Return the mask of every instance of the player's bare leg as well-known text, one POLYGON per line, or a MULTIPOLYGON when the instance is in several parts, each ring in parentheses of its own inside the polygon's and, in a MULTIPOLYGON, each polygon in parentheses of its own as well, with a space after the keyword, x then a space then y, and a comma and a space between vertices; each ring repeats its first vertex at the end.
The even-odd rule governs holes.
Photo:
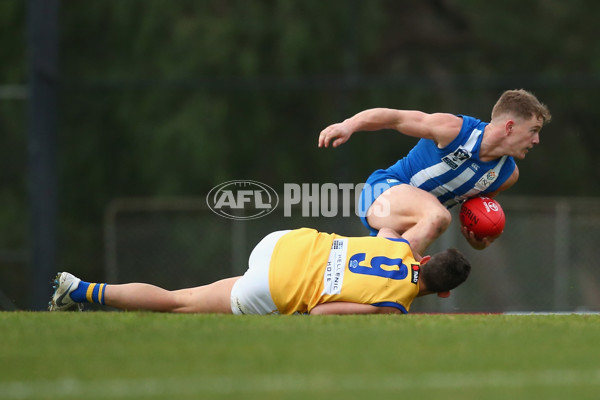
POLYGON ((163 312, 192 313, 222 313, 231 314, 230 296, 232 287, 239 277, 234 277, 221 280, 208 285, 185 289, 170 291, 153 285, 142 283, 135 283, 112 285, 106 285, 104 301, 105 305, 125 310, 143 310, 163 312))
POLYGON ((447 229, 451 222, 451 214, 434 196, 427 192, 409 185, 404 184, 391 187, 379 196, 367 211, 367 221, 371 227, 378 230, 384 228, 392 229, 402 237, 410 242, 412 249, 420 254, 424 254, 429 245, 434 241, 447 229))

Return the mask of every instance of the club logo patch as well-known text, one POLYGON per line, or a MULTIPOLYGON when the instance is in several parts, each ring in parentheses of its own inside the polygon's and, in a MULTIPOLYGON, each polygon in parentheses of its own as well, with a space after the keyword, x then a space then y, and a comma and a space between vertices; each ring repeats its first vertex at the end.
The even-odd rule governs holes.
POLYGON ((454 152, 442 158, 442 161, 446 163, 451 169, 455 170, 461 166, 464 162, 471 158, 471 152, 460 145, 454 152))
POLYGON ((412 272, 411 281, 413 284, 417 284, 418 283, 419 275, 420 268, 418 264, 412 264, 411 270, 412 272))

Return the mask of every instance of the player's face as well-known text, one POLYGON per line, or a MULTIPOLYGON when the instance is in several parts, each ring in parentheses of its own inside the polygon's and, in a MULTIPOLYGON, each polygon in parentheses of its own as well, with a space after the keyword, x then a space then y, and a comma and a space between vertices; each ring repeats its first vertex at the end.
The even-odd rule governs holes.
POLYGON ((512 142, 513 153, 513 157, 520 159, 524 159, 526 155, 535 145, 539 144, 540 139, 539 138, 540 131, 543 125, 543 119, 538 117, 533 116, 528 120, 516 120, 512 128, 513 144, 512 142))

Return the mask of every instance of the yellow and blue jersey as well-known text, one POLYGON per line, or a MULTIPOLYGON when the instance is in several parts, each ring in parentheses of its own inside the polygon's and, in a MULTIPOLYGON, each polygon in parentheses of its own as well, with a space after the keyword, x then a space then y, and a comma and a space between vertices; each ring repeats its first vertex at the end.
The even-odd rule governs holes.
POLYGON ((273 251, 269 269, 269 284, 272 298, 281 314, 305 313, 311 311, 316 305, 327 302, 350 302, 380 306, 394 307, 405 313, 409 312, 410 305, 418 293, 419 263, 415 260, 408 242, 402 239, 389 239, 378 237, 349 237, 319 232, 313 229, 302 228, 291 231, 280 238, 273 251))

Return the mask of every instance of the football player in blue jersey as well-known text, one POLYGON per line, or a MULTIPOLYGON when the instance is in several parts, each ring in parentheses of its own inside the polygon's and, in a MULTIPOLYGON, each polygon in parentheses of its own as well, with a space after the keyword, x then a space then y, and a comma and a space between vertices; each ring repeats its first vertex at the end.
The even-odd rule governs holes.
MULTIPOLYGON (((451 222, 451 215, 448 209, 468 198, 480 195, 491 197, 511 187, 518 180, 519 172, 514 159, 523 159, 532 148, 539 143, 540 129, 552 119, 547 107, 528 91, 521 89, 504 91, 493 108, 490 122, 483 122, 473 117, 443 113, 425 113, 420 111, 379 108, 365 110, 341 122, 326 127, 319 135, 318 147, 336 147, 346 142, 354 132, 390 129, 420 139, 415 147, 403 158, 389 168, 375 171, 367 180, 361 194, 359 208, 361 220, 374 236, 381 228, 389 228, 410 242, 414 251, 424 254, 429 245, 445 231, 451 222)), ((476 238, 474 233, 463 227, 462 233, 473 248, 482 249, 490 245, 497 237, 476 238)))

